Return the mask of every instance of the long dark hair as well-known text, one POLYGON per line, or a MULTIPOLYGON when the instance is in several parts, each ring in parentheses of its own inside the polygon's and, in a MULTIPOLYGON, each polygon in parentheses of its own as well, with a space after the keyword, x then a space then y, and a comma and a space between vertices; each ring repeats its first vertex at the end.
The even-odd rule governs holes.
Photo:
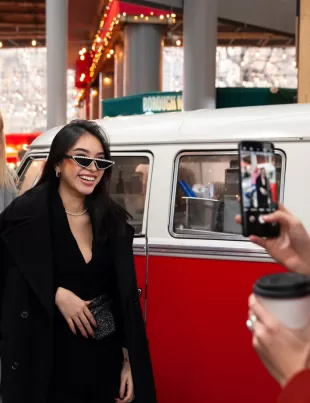
MULTIPOLYGON (((103 148, 105 159, 111 160, 109 140, 107 135, 101 127, 96 122, 84 120, 73 120, 59 131, 52 142, 49 155, 40 179, 36 186, 46 183, 50 184, 52 189, 58 188, 59 184, 59 179, 56 175, 55 170, 55 166, 60 163, 68 151, 86 132, 92 135, 99 140, 103 148)), ((101 180, 91 194, 86 196, 85 201, 85 205, 88 209, 95 237, 102 236, 106 236, 112 233, 124 231, 127 219, 129 218, 129 214, 110 197, 109 188, 112 172, 112 168, 108 168, 105 172, 101 180)))

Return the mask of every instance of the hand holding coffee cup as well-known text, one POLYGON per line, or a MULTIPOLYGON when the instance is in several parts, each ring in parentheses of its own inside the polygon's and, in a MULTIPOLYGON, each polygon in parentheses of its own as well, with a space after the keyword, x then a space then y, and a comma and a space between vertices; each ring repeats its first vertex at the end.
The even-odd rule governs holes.
MULTIPOLYGON (((310 275, 310 237, 302 223, 286 209, 280 203, 279 210, 274 213, 264 216, 264 221, 267 223, 278 223, 280 226, 280 236, 276 238, 260 238, 256 236, 250 236, 249 239, 254 243, 266 249, 270 256, 283 265, 289 270, 310 275)), ((237 215, 236 220, 241 225, 241 217, 237 215)))
POLYGON ((293 375, 305 368, 309 368, 310 348, 310 326, 309 319, 310 315, 309 306, 309 292, 307 288, 308 279, 293 279, 290 275, 290 278, 283 279, 282 275, 273 275, 262 278, 254 285, 254 289, 258 290, 259 295, 252 294, 249 299, 249 316, 255 318, 252 330, 253 331, 252 342, 254 348, 265 366, 272 376, 283 386, 284 386, 293 375), (297 311, 301 307, 301 312, 297 311))
POLYGON ((259 278, 253 285, 253 292, 256 298, 264 308, 286 327, 294 329, 300 329, 305 327, 310 321, 310 277, 302 274, 294 273, 276 273, 259 278))

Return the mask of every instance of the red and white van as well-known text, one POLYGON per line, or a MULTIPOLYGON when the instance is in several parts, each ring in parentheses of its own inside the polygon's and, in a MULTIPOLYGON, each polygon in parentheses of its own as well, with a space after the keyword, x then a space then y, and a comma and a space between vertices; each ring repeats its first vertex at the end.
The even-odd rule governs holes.
MULTIPOLYGON (((126 117, 98 121, 110 136, 115 165, 111 186, 113 197, 125 206, 132 215, 136 234, 134 248, 139 286, 142 290, 141 301, 144 312, 152 357, 159 403, 211 402, 216 403, 274 403, 279 392, 279 386, 266 372, 251 346, 251 335, 245 325, 248 310, 247 301, 253 282, 261 275, 282 270, 262 249, 254 245, 240 235, 240 229, 233 220, 239 208, 237 200, 238 184, 237 142, 244 139, 262 139, 274 142, 277 154, 277 180, 279 187, 279 197, 310 229, 310 187, 306 181, 310 168, 310 105, 276 106, 184 112, 158 115, 126 117)), ((60 128, 55 128, 39 136, 31 146, 19 169, 21 193, 34 184, 49 150, 52 139, 60 128)))

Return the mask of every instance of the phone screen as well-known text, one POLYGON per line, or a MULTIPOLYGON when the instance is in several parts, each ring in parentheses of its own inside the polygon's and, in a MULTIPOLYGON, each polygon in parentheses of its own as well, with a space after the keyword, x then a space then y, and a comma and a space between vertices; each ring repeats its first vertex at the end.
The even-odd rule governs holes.
POLYGON ((243 226, 243 232, 244 236, 255 235, 266 237, 275 237, 279 235, 279 229, 278 225, 270 224, 266 224, 263 219, 264 215, 272 213, 278 209, 278 195, 276 177, 275 153, 273 144, 268 142, 254 142, 243 142, 239 144, 241 199, 243 226))

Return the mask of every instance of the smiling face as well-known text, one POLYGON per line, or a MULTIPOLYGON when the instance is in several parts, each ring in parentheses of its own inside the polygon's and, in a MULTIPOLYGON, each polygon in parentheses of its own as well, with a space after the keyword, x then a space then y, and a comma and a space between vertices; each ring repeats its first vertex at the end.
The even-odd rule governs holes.
MULTIPOLYGON (((55 170, 60 172, 60 186, 63 190, 67 190, 75 193, 81 196, 86 196, 92 193, 104 175, 104 170, 98 170, 93 161, 90 166, 86 168, 80 166, 73 159, 64 158, 55 170)), ((104 151, 101 142, 95 137, 87 132, 85 132, 73 146, 65 153, 69 156, 81 156, 93 158, 104 158, 104 151)))

